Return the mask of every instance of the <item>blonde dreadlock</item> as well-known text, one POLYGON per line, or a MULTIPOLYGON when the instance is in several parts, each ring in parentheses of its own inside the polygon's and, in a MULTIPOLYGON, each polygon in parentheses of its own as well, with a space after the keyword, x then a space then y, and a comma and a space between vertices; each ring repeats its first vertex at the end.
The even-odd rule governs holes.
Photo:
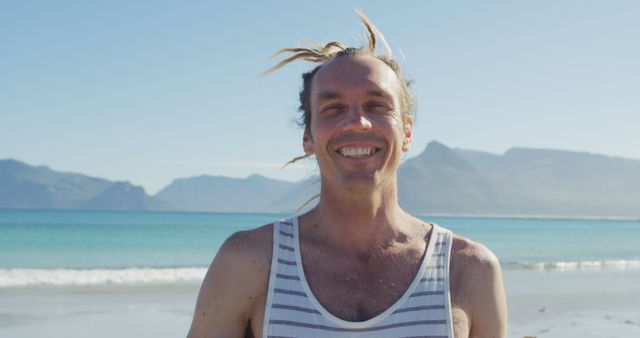
MULTIPOLYGON (((341 55, 345 50, 349 49, 339 42, 333 41, 323 45, 317 43, 311 42, 309 47, 290 48, 285 48, 278 51, 269 58, 274 58, 284 53, 293 53, 293 55, 283 60, 260 75, 267 75, 275 71, 296 60, 300 59, 315 63, 323 64, 337 56, 341 55)), ((366 54, 375 55, 376 48, 379 35, 383 43, 385 52, 383 56, 377 56, 392 60, 391 51, 382 34, 360 10, 355 10, 368 33, 366 36, 368 43, 366 54)), ((364 47, 359 49, 364 51, 364 47)))

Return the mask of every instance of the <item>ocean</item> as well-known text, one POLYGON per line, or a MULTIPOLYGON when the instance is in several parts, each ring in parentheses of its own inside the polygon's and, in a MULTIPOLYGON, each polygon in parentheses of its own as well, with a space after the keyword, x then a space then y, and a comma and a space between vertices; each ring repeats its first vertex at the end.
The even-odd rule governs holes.
MULTIPOLYGON (((20 287, 168 283, 199 283, 212 259, 226 238, 236 231, 248 229, 288 217, 284 214, 188 213, 174 212, 141 212, 0 210, 0 288, 20 287)), ((438 217, 422 216, 423 221, 437 223, 461 235, 483 243, 496 253, 505 269, 514 270, 522 269, 555 270, 631 269, 640 268, 640 221, 618 220, 527 219, 521 218, 438 217)))

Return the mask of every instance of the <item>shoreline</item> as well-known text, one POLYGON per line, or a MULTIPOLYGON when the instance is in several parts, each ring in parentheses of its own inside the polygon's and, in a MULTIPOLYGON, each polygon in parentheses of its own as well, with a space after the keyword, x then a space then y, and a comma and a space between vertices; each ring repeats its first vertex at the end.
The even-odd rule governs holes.
POLYGON ((605 215, 565 215, 559 214, 555 215, 553 214, 548 215, 526 214, 494 214, 484 213, 480 214, 468 213, 416 213, 416 217, 432 217, 455 218, 474 218, 493 219, 536 220, 565 220, 588 221, 640 221, 640 216, 627 216, 605 215))
MULTIPOLYGON (((566 220, 589 221, 640 221, 640 215, 634 216, 606 215, 577 215, 555 214, 521 214, 477 213, 423 213, 417 212, 412 214, 419 218, 426 217, 462 218, 501 219, 513 219, 517 220, 521 219, 540 220, 566 220)), ((90 213, 100 212, 109 213, 139 213, 162 214, 200 214, 204 215, 208 214, 215 215, 260 215, 287 216, 299 214, 296 212, 272 212, 224 211, 196 211, 174 210, 121 210, 65 209, 61 208, 43 209, 19 208, 0 208, 0 212, 5 211, 44 212, 67 212, 90 213)))
MULTIPOLYGON (((197 267, 170 268, 156 267, 98 268, 0 268, 0 295, 4 291, 11 290, 48 289, 67 289, 72 290, 86 288, 104 289, 137 288, 179 288, 186 285, 198 284, 202 281, 208 269, 207 265, 197 267)), ((602 260, 594 261, 516 262, 500 262, 503 273, 510 275, 517 275, 529 271, 541 273, 563 272, 567 273, 604 274, 624 273, 631 274, 634 270, 640 274, 640 260, 602 260)))
MULTIPOLYGON (((53 337, 85 337, 88 333, 97 338, 120 336, 153 337, 157 338, 185 336, 189 328, 200 284, 201 283, 163 284, 39 287, 22 287, 0 288, 0 333, 15 338, 34 337, 46 332, 53 337)), ((605 269, 601 270, 505 270, 504 276, 509 312, 509 337, 522 338, 527 336, 541 338, 582 337, 627 337, 640 336, 640 313, 636 310, 640 300, 640 269, 605 269)))

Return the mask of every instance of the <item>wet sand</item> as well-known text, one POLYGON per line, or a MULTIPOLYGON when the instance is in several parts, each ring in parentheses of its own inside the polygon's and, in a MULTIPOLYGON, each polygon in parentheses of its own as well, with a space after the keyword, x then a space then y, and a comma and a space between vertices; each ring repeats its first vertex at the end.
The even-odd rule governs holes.
POLYGON ((504 275, 509 309, 509 337, 523 337, 528 336, 541 338, 582 337, 604 338, 619 337, 640 337, 640 269, 615 270, 592 269, 594 270, 572 270, 568 271, 556 270, 538 271, 516 270, 506 271, 504 275))
MULTIPOLYGON (((0 337, 22 338, 43 336, 72 338, 79 337, 185 337, 188 330, 199 286, 195 284, 178 285, 63 287, 0 288, 0 337)), ((614 270, 596 270, 563 271, 507 270, 504 274, 509 307, 509 337, 520 338, 527 336, 541 338, 594 337, 640 337, 640 269, 614 270)))

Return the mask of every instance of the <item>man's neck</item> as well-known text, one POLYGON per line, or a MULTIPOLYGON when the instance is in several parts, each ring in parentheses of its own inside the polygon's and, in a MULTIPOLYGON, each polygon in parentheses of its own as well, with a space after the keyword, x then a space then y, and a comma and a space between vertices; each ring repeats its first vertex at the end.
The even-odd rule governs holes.
POLYGON ((365 252, 384 247, 392 242, 411 235, 412 228, 415 224, 414 218, 407 214, 398 206, 396 185, 392 184, 386 187, 380 187, 371 191, 356 192, 343 189, 334 189, 330 186, 322 185, 319 205, 304 217, 311 224, 316 225, 314 233, 318 240, 324 241, 335 247, 361 252, 365 252))

